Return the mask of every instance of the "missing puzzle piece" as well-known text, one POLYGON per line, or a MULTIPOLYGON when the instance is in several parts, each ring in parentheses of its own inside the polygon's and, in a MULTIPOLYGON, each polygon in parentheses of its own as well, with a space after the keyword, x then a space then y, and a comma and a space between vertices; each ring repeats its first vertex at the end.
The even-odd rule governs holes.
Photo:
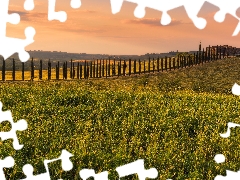
MULTIPOLYGON (((60 11, 56 12, 55 10, 56 0, 49 0, 48 3, 48 20, 50 21, 55 20, 59 20, 61 22, 65 22, 67 19, 67 13, 64 11, 60 11)), ((75 8, 80 8, 81 4, 81 0, 71 0, 71 3, 70 4, 72 8, 77 9, 75 8)))
POLYGON ((4 122, 2 121, 7 121, 11 123, 12 129, 8 132, 0 132, 0 136, 2 140, 3 141, 9 139, 13 139, 13 146, 15 150, 18 150, 22 148, 23 146, 24 145, 20 145, 17 136, 16 131, 22 131, 27 129, 27 123, 24 119, 20 120, 17 123, 13 122, 12 114, 11 111, 2 111, 2 104, 0 101, 0 123, 4 122))
MULTIPOLYGON (((9 0, 1 0, 0 3, 0 42, 1 40, 0 49, 0 55, 1 55, 6 59, 15 53, 18 53, 21 61, 24 62, 28 60, 30 56, 29 55, 24 49, 27 46, 34 42, 33 38, 35 35, 35 29, 32 27, 28 27, 25 29, 25 33, 26 39, 22 39, 7 37, 6 34, 6 29, 7 23, 16 24, 20 23, 20 18, 19 14, 16 13, 8 14, 9 2, 9 0)), ((29 0, 25 0, 25 5, 27 9, 33 8, 29 6, 29 0)))
POLYGON ((3 169, 4 168, 10 168, 14 166, 14 159, 10 156, 6 157, 6 158, 2 160, 0 158, 0 179, 2 180, 6 180, 5 175, 3 169))
POLYGON ((112 12, 114 14, 118 13, 121 9, 123 2, 125 1, 137 4, 137 6, 134 12, 135 17, 139 18, 143 18, 145 15, 145 8, 148 8, 160 11, 162 12, 161 24, 163 25, 167 25, 171 22, 171 18, 168 13, 168 11, 176 8, 181 6, 185 6, 184 7, 188 16, 192 21, 197 28, 200 29, 204 29, 206 26, 207 22, 204 18, 198 17, 198 14, 201 9, 203 5, 206 1, 220 8, 220 10, 216 13, 214 17, 215 21, 219 22, 223 22, 225 19, 226 14, 229 14, 239 20, 239 22, 232 36, 236 36, 239 33, 240 29, 240 19, 236 14, 237 9, 240 7, 240 1, 238 0, 232 0, 228 1, 224 0, 200 0, 196 1, 190 0, 167 0, 169 1, 163 0, 128 0, 110 0, 111 4, 112 12))
POLYGON ((25 51, 25 47, 33 43, 34 41, 33 36, 34 38, 35 33, 36 33, 34 28, 30 27, 28 27, 25 29, 25 33, 26 39, 20 39, 16 38, 4 37, 5 36, 0 37, 0 41, 4 43, 1 43, 0 46, 0 54, 6 59, 15 53, 19 53, 19 57, 22 62, 26 62, 30 57, 29 53, 25 51))
POLYGON ((239 9, 240 5, 240 1, 238 0, 228 0, 230 1, 222 0, 206 0, 210 3, 216 6, 220 9, 214 16, 215 21, 220 22, 220 23, 224 21, 227 13, 231 15, 237 19, 239 20, 237 27, 236 27, 232 36, 237 36, 240 30, 240 17, 237 16, 236 11, 239 9))
POLYGON ((64 171, 68 171, 72 169, 73 167, 73 165, 70 159, 73 155, 67 151, 66 150, 62 150, 62 152, 59 158, 50 160, 44 160, 44 164, 46 171, 46 172, 41 174, 35 175, 33 175, 33 170, 34 170, 32 165, 31 164, 27 164, 23 166, 23 171, 26 176, 26 178, 21 180, 50 180, 50 173, 48 168, 48 164, 55 161, 61 160, 62 162, 62 168, 64 171))
POLYGON ((166 1, 162 0, 155 1, 157 0, 147 0, 149 1, 141 0, 109 0, 111 1, 112 13, 114 14, 118 13, 121 9, 123 2, 126 1, 137 4, 137 6, 134 12, 135 17, 139 18, 143 18, 145 15, 145 8, 149 8, 160 11, 164 14, 162 14, 161 23, 163 25, 168 25, 171 21, 171 17, 169 16, 168 11, 177 8, 181 6, 184 6, 188 15, 188 17, 192 20, 194 24, 197 28, 201 29, 205 28, 206 24, 206 20, 197 16, 205 1, 206 0, 191 1, 193 0, 170 0, 166 1))

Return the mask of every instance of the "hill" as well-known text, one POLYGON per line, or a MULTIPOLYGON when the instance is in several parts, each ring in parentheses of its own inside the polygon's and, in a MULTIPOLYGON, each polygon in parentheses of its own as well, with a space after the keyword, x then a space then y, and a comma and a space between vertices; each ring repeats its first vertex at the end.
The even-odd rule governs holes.
MULTIPOLYGON (((29 163, 34 166, 36 174, 45 172, 42 159, 51 159, 59 157, 62 149, 66 149, 75 156, 71 159, 74 165, 73 170, 64 173, 61 169, 60 162, 51 164, 50 168, 53 179, 79 179, 79 171, 84 168, 94 169, 97 173, 109 170, 109 179, 118 179, 116 167, 132 162, 138 159, 145 159, 145 169, 153 167, 157 169, 159 174, 158 179, 212 179, 219 174, 225 175, 225 170, 239 171, 239 156, 238 150, 240 139, 239 128, 232 129, 230 138, 226 139, 221 138, 218 134, 226 132, 226 126, 228 122, 240 123, 239 114, 240 103, 239 98, 231 94, 231 88, 234 83, 239 82, 240 58, 224 59, 198 66, 168 72, 145 75, 105 79, 83 80, 48 82, 1 82, 0 99, 3 103, 4 110, 9 109, 13 112, 14 120, 26 119, 28 123, 28 130, 18 133, 19 142, 25 145, 21 151, 12 150, 12 140, 1 141, 0 159, 12 154, 16 162, 14 168, 5 170, 8 179, 14 179, 25 178, 22 172, 23 165, 29 163), (214 156, 219 153, 225 155, 226 162, 218 165, 214 160, 214 156)), ((1 131, 7 131, 12 127, 7 123, 1 123, 1 131)), ((133 175, 125 179, 137 179, 137 176, 133 175)))

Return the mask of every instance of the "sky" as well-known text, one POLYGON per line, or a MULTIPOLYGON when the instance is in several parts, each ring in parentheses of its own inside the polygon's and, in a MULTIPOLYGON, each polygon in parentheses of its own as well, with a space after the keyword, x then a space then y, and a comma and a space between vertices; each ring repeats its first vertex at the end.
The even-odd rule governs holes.
MULTIPOLYGON (((112 14, 110 0, 81 0, 82 4, 80 8, 76 9, 71 8, 70 4, 70 0, 56 0, 56 11, 65 11, 68 16, 66 22, 60 22, 56 20, 52 21, 48 21, 48 0, 35 0, 35 8, 31 11, 26 11, 23 7, 25 0, 10 0, 9 9, 9 13, 19 13, 21 20, 19 24, 15 25, 8 23, 6 32, 8 37, 12 37, 25 39, 24 31, 26 27, 31 26, 35 28, 36 34, 34 38, 35 42, 25 48, 28 50, 61 51, 72 53, 104 54, 117 55, 140 55, 148 53, 163 53, 173 51, 187 51, 198 50, 198 46, 200 41, 202 42, 202 47, 213 45, 231 45, 236 47, 240 47, 240 32, 236 37, 232 35, 238 23, 237 19, 230 15, 227 15, 223 23, 219 23, 214 20, 214 15, 220 8, 206 2, 197 15, 207 20, 207 26, 201 30, 196 27, 188 16, 183 6, 172 10, 168 12, 172 19, 171 24, 164 26, 160 24, 162 12, 148 8, 146 8, 146 14, 144 18, 139 19, 134 16, 134 12, 136 4, 125 1, 120 12, 116 14, 112 14)), ((240 9, 236 13, 240 16, 240 9)))

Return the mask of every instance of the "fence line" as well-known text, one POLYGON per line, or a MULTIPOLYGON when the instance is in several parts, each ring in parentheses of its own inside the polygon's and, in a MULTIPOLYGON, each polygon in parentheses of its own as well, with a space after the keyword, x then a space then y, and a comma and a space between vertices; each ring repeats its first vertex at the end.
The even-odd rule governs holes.
MULTIPOLYGON (((113 59, 98 59, 90 62, 90 63, 85 60, 83 64, 75 62, 71 59, 69 68, 68 62, 63 62, 61 67, 59 60, 54 68, 52 64, 49 58, 47 66, 47 80, 57 80, 64 79, 62 80, 73 79, 105 78, 114 77, 137 75, 148 73, 153 73, 157 72, 170 71, 182 68, 186 68, 221 59, 225 57, 229 57, 225 50, 222 54, 222 47, 217 45, 213 52, 213 48, 209 46, 204 50, 198 49, 200 50, 192 55, 179 55, 176 57, 169 57, 153 59, 149 58, 146 63, 146 61, 137 60, 133 60, 129 59, 128 61, 120 59, 119 60, 113 59), (59 77, 61 73, 62 78, 59 77)), ((30 79, 32 82, 35 78, 35 72, 38 69, 34 69, 34 62, 33 57, 31 61, 30 75, 30 79)), ((39 60, 39 69, 38 80, 43 80, 43 61, 39 60)), ((15 59, 12 59, 12 81, 16 81, 16 72, 15 59)), ((3 58, 2 69, 2 81, 6 81, 6 64, 3 58)), ((26 80, 25 74, 25 63, 21 63, 22 65, 22 81, 26 80)))

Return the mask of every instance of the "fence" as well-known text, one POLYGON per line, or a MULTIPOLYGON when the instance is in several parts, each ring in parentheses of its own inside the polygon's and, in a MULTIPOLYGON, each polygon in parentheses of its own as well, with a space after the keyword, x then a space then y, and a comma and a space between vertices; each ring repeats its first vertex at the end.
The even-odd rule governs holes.
MULTIPOLYGON (((31 63, 30 74, 26 77, 25 63, 20 63, 22 64, 21 71, 16 71, 15 62, 14 58, 12 61, 12 69, 11 74, 12 78, 7 80, 15 81, 18 80, 43 80, 43 77, 48 80, 57 80, 78 79, 101 78, 115 77, 135 75, 175 70, 176 69, 185 68, 224 58, 224 57, 228 56, 228 53, 222 51, 222 46, 217 46, 213 50, 210 46, 206 48, 206 51, 202 50, 197 52, 192 55, 179 55, 176 57, 169 57, 153 59, 143 60, 127 60, 115 59, 111 60, 109 59, 103 60, 101 59, 88 62, 86 61, 82 63, 70 61, 71 62, 63 62, 61 66, 59 61, 53 68, 51 61, 49 59, 47 66, 47 70, 43 70, 43 62, 41 59, 39 62, 39 68, 35 70, 34 62, 32 58, 31 63), (16 73, 21 73, 20 78, 16 79, 16 73), (35 76, 37 72, 39 76, 35 76)), ((6 73, 10 74, 6 69, 5 61, 3 58, 2 69, 2 81, 6 81, 6 73)))

